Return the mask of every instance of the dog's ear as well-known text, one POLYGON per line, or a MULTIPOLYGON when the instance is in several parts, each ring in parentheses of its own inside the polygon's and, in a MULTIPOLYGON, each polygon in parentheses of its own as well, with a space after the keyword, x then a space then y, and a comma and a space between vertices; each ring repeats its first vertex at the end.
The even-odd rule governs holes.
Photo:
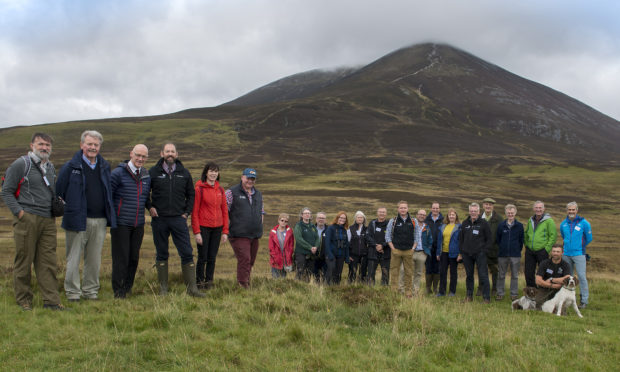
POLYGON ((566 286, 569 284, 570 276, 569 277, 565 277, 563 281, 563 285, 566 286))
POLYGON ((573 277, 575 284, 575 286, 578 286, 579 284, 579 280, 577 276, 575 276, 573 277))
POLYGON ((536 294, 536 289, 533 287, 525 287, 524 289, 524 293, 526 296, 527 297, 534 297, 536 294))

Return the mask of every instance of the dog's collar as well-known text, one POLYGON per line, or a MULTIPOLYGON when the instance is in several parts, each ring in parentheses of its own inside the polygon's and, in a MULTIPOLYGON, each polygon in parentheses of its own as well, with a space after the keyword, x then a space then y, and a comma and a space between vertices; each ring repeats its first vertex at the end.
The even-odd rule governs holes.
POLYGON ((571 291, 575 291, 576 289, 577 288, 572 288, 565 286, 562 287, 565 289, 571 291))
POLYGON ((526 296, 525 297, 526 299, 532 301, 536 300, 535 299, 535 298, 530 297, 526 296))

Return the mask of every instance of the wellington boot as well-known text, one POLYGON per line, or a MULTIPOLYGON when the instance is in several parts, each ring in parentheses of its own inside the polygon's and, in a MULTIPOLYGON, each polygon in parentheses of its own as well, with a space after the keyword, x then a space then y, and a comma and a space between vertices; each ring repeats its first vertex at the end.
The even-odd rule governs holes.
POLYGON ((425 277, 425 281, 427 294, 431 294, 433 293, 432 288, 432 274, 426 274, 425 277))
POLYGON ((439 274, 432 274, 432 283, 433 293, 438 293, 438 289, 439 281, 440 277, 439 274))
POLYGON ((168 291, 168 262, 166 261, 157 261, 156 264, 158 279, 158 281, 160 285, 159 295, 163 295, 161 296, 167 295, 168 291))
POLYGON ((187 287, 186 293, 193 297, 205 297, 206 295, 198 290, 196 283, 196 276, 195 271, 196 267, 194 263, 192 262, 182 266, 182 272, 185 283, 187 287))

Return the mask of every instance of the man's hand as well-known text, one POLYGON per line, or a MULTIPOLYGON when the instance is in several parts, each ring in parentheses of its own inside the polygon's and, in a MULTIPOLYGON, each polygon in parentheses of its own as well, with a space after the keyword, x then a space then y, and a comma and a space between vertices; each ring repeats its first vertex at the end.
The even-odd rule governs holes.
POLYGON ((158 215, 157 210, 153 207, 152 206, 149 210, 149 213, 151 217, 158 217, 158 215))
POLYGON ((25 210, 20 210, 17 216, 17 217, 20 221, 23 216, 25 212, 23 211, 25 210))
POLYGON ((462 256, 460 253, 457 257, 457 262, 461 262, 462 260, 462 256))
POLYGON ((311 247, 311 250, 312 254, 316 254, 317 250, 317 247, 311 247))
POLYGON ((382 253, 383 253, 383 246, 381 244, 377 244, 376 247, 377 252, 382 253))
POLYGON ((186 213, 184 213, 180 216, 183 218, 187 220, 188 216, 186 213))

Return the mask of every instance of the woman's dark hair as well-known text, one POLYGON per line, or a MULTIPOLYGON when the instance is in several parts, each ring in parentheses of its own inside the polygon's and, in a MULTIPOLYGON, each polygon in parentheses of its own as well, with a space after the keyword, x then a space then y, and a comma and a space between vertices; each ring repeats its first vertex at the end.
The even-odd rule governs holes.
POLYGON ((216 180, 219 181, 220 177, 219 170, 219 166, 214 162, 208 162, 205 166, 202 172, 201 176, 201 180, 202 182, 206 182, 207 176, 206 177, 208 170, 218 171, 218 176, 216 180))

